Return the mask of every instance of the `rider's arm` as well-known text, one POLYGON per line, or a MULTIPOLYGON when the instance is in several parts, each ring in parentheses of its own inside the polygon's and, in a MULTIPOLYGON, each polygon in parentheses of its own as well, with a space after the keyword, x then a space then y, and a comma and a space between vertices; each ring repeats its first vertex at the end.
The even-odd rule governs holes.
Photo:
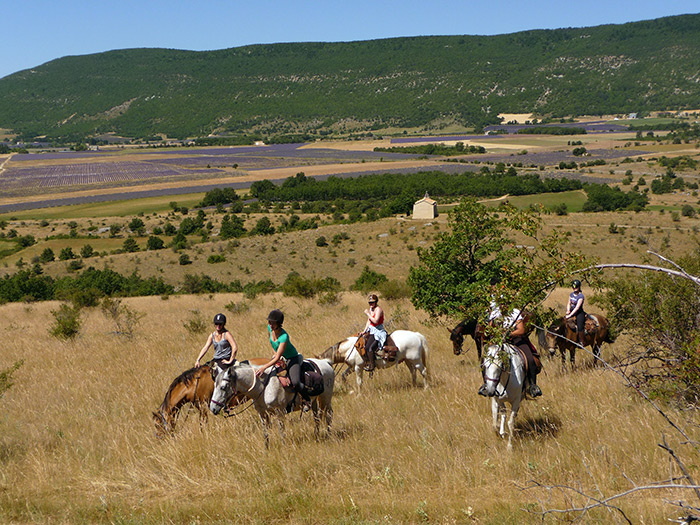
POLYGON ((200 366, 200 362, 201 358, 205 355, 208 350, 208 349, 212 343, 213 338, 213 334, 210 334, 205 345, 204 346, 201 351, 197 358, 194 366, 197 368, 200 366))
POLYGON ((373 311, 366 309, 365 312, 368 317, 368 323, 370 322, 376 325, 381 318, 382 312, 381 308, 377 306, 373 311))
POLYGON ((268 368, 275 365, 281 358, 283 354, 286 347, 286 340, 285 342, 281 342, 275 354, 271 360, 267 363, 259 368, 255 372, 258 377, 262 376, 268 368))
POLYGON ((222 361, 223 364, 228 365, 234 362, 238 349, 237 344, 231 333, 227 331, 225 336, 230 345, 232 350, 230 359, 222 361))

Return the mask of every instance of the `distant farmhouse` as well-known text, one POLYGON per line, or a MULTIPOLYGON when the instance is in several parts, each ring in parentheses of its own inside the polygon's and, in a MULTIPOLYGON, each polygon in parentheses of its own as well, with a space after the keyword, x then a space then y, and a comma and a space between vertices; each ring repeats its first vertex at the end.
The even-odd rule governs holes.
POLYGON ((413 212, 412 219, 432 219, 436 218, 438 214, 437 209, 437 204, 435 200, 429 198, 427 191, 425 195, 422 199, 415 202, 413 208, 413 212))

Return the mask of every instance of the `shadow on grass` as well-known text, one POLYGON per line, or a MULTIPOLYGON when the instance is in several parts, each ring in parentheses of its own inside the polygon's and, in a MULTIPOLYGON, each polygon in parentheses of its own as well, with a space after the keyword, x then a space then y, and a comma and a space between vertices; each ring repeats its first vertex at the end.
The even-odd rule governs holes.
POLYGON ((538 415, 534 417, 526 417, 522 419, 516 419, 515 425, 515 429, 521 439, 529 439, 552 438, 557 436, 562 426, 562 422, 559 417, 552 415, 538 415))

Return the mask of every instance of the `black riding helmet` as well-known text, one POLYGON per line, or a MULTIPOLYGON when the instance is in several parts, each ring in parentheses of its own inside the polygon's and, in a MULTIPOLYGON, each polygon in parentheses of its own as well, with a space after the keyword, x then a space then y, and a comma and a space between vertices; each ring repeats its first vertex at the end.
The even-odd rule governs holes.
POLYGON ((579 280, 574 280, 572 283, 572 287, 575 289, 580 289, 581 285, 581 281, 579 280))
POLYGON ((270 321, 274 322, 280 326, 283 324, 284 320, 284 315, 282 311, 278 309, 273 309, 269 314, 267 318, 268 321, 270 321))
POLYGON ((226 323, 226 316, 221 313, 219 313, 214 316, 213 323, 216 324, 220 324, 225 325, 226 323))

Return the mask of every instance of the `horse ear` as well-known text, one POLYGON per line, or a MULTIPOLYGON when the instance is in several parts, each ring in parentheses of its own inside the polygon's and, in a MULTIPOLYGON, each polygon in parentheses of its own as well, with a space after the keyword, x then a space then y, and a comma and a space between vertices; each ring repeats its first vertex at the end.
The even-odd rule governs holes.
POLYGON ((448 333, 452 334, 452 330, 448 328, 445 329, 449 332, 448 333))

